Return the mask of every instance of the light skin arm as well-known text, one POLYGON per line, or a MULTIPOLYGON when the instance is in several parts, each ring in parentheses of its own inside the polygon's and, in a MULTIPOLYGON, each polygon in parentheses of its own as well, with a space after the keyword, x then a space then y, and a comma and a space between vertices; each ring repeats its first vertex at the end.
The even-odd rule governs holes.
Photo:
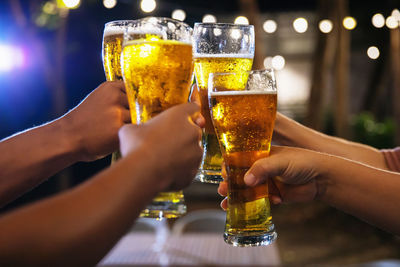
POLYGON ((300 202, 318 199, 328 204, 388 231, 394 234, 400 235, 400 217, 396 215, 400 213, 400 174, 383 170, 339 157, 302 149, 286 147, 273 147, 270 157, 259 160, 253 165, 244 178, 247 185, 252 186, 272 180, 274 185, 270 190, 270 194, 274 194, 275 199, 285 202, 300 202))
MULTIPOLYGON (((125 126, 120 130, 121 152, 124 158, 86 183, 70 191, 5 215, 0 220, 0 266, 94 266, 112 247, 121 236, 127 231, 146 204, 159 192, 182 189, 192 181, 201 159, 202 151, 199 145, 201 129, 188 118, 200 109, 191 103, 172 108, 142 126, 130 125, 125 126)), ((195 115, 194 120, 200 125, 204 125, 204 119, 195 115)))
POLYGON ((358 143, 345 140, 341 138, 329 136, 302 125, 287 117, 278 112, 275 123, 273 139, 276 142, 281 145, 298 147, 334 155, 358 161, 380 169, 388 170, 383 154, 378 150, 372 147, 358 143))
POLYGON ((95 90, 79 105, 61 118, 41 126, 30 129, 0 141, 0 151, 4 151, 0 155, 0 206, 4 205, 34 187, 59 171, 79 161, 91 161, 109 154, 118 148, 118 129, 125 123, 130 122, 130 117, 123 82, 105 82, 95 90))

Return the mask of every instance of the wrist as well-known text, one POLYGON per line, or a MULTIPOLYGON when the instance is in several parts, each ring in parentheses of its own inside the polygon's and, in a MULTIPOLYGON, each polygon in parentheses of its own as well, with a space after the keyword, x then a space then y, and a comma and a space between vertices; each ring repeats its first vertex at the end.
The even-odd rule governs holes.
POLYGON ((67 113, 66 115, 60 118, 53 122, 58 132, 59 132, 58 137, 61 145, 74 163, 80 161, 84 160, 85 155, 83 147, 83 140, 79 133, 74 127, 73 120, 72 122, 67 113))

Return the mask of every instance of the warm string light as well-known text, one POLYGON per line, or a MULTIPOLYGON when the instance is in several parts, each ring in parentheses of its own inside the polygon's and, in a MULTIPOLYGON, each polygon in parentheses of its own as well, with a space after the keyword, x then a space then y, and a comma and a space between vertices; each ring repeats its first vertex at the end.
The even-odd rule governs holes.
POLYGON ((348 16, 344 18, 342 23, 343 23, 344 28, 348 30, 352 30, 356 28, 357 24, 357 22, 355 18, 353 17, 348 16))
POLYGON ((249 25, 249 20, 244 16, 238 16, 234 21, 235 24, 238 24, 249 25))
POLYGON ((173 11, 171 16, 172 18, 177 20, 184 21, 186 17, 186 15, 185 11, 180 9, 177 9, 173 11))
POLYGON ((103 3, 104 7, 108 8, 106 9, 111 9, 115 7, 117 3, 117 0, 103 0, 103 3))
POLYGON ((372 46, 367 49, 367 53, 368 57, 372 59, 376 59, 380 56, 380 52, 378 48, 376 46, 372 46))
POLYGON ((297 33, 303 33, 307 31, 308 27, 308 21, 304 18, 301 17, 296 19, 293 22, 293 27, 297 33))
POLYGON ((333 28, 333 24, 331 20, 326 19, 319 21, 319 28, 322 33, 327 33, 331 32, 333 28))
POLYGON ((210 14, 207 14, 203 16, 202 21, 204 23, 216 23, 217 21, 216 17, 214 15, 210 14))
POLYGON ((78 8, 80 4, 80 0, 63 0, 63 4, 64 4, 66 8, 70 9, 74 9, 78 8))
POLYGON ((149 13, 155 10, 156 6, 157 5, 155 0, 142 0, 140 5, 143 12, 148 13, 149 13))
POLYGON ((263 28, 266 33, 274 33, 277 29, 277 23, 273 20, 266 20, 263 25, 263 28))

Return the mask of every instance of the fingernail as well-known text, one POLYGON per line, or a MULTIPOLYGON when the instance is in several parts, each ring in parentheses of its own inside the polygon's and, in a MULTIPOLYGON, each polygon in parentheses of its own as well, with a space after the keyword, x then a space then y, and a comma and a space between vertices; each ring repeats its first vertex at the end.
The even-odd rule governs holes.
POLYGON ((255 185, 256 181, 256 177, 251 173, 247 173, 244 178, 245 183, 250 186, 255 185))
POLYGON ((282 203, 282 200, 280 198, 274 197, 272 200, 273 204, 277 205, 282 203))

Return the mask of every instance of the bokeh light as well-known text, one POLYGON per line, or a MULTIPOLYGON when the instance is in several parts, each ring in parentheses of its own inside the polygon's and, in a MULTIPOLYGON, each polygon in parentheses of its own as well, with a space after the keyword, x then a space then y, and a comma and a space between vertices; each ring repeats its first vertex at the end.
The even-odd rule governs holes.
POLYGON ((216 17, 214 15, 210 14, 207 14, 203 16, 202 21, 204 23, 216 23, 217 21, 216 17))
POLYGON ((177 9, 173 11, 171 16, 172 18, 180 21, 184 21, 186 17, 186 15, 185 11, 180 9, 177 9))
POLYGON ((282 70, 284 68, 285 64, 285 60, 283 56, 278 55, 273 57, 271 63, 272 63, 272 67, 276 70, 282 70))
POLYGON ((343 19, 343 24, 344 28, 348 30, 352 30, 357 26, 357 22, 355 18, 348 16, 343 19))
POLYGON ((372 59, 376 59, 380 56, 380 52, 378 48, 376 46, 372 46, 367 49, 367 53, 368 57, 372 59))
POLYGON ((322 33, 327 33, 331 32, 333 28, 333 24, 331 20, 327 19, 326 19, 319 21, 319 28, 322 33))
POLYGON ((272 57, 266 57, 264 60, 263 64, 266 69, 269 69, 273 67, 272 64, 272 57))
POLYGON ((117 3, 117 0, 103 0, 103 3, 104 7, 109 8, 107 9, 111 9, 115 7, 117 3))
POLYGON ((9 71, 13 69, 18 68, 23 66, 25 61, 24 54, 22 49, 16 46, 1 44, 0 45, 0 72, 4 72, 9 71))
POLYGON ((296 19, 293 22, 293 27, 297 33, 303 33, 307 31, 308 27, 308 21, 304 18, 301 17, 296 19))
POLYGON ((277 23, 273 20, 266 20, 263 25, 263 28, 265 32, 270 33, 274 33, 277 29, 277 23))
POLYGON ((387 16, 386 22, 386 26, 390 29, 394 29, 398 27, 399 26, 399 22, 394 18, 396 17, 390 16, 388 18, 387 16))
POLYGON ((80 0, 63 0, 64 5, 68 8, 70 9, 74 9, 78 8, 80 4, 80 0))
POLYGON ((236 24, 238 24, 249 25, 249 21, 246 17, 242 16, 237 16, 234 22, 236 24))
POLYGON ((140 6, 143 12, 149 13, 155 10, 156 6, 156 1, 154 0, 142 0, 140 6))
POLYGON ((372 18, 372 22, 373 26, 377 28, 381 28, 385 26, 385 17, 380 13, 375 14, 372 18))

